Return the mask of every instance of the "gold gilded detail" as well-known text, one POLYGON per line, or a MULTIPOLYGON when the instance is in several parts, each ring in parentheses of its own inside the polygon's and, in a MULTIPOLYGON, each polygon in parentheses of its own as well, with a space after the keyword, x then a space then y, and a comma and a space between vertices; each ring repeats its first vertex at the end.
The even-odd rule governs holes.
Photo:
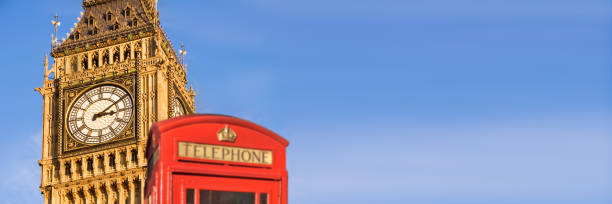
POLYGON ((221 141, 230 142, 234 142, 237 137, 236 133, 227 125, 225 125, 225 127, 217 132, 218 140, 221 141))

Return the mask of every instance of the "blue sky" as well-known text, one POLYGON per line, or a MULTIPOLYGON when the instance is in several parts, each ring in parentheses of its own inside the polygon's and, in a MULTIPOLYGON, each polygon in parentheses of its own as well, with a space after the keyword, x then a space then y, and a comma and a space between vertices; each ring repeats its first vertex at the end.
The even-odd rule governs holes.
MULTIPOLYGON (((291 142, 288 152, 288 169, 290 173, 290 204, 369 203, 373 202, 434 204, 493 203, 506 204, 555 203, 612 204, 612 11, 612 2, 604 0, 426 0, 302 0, 162 1, 159 5, 162 24, 175 45, 185 44, 187 49, 188 79, 196 91, 197 112, 230 114, 257 122, 279 133, 291 142)), ((7 177, 0 182, 0 203, 41 203, 38 189, 40 171, 36 163, 40 156, 42 98, 32 89, 42 84, 44 54, 49 52, 52 16, 57 12, 62 22, 61 33, 66 33, 81 11, 80 0, 32 1, 0 0, 0 17, 3 21, 1 59, 4 77, 1 81, 5 94, 0 103, 4 117, 0 117, 3 133, 0 137, 0 172, 7 177)))

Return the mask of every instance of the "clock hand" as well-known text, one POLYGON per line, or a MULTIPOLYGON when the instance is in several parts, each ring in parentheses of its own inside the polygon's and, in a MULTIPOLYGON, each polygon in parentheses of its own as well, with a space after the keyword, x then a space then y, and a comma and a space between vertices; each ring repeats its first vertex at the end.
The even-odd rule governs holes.
POLYGON ((109 112, 100 113, 98 116, 98 117, 102 117, 108 115, 112 115, 116 113, 115 111, 111 111, 109 112))
POLYGON ((103 113, 110 109, 113 106, 123 99, 129 95, 127 94, 126 94, 119 99, 113 103, 103 110, 98 113, 94 114, 94 115, 92 120, 94 121, 98 118, 104 116, 104 114, 103 113))
POLYGON ((105 112, 94 115, 93 121, 94 121, 98 118, 108 115, 112 115, 116 113, 115 111, 111 111, 109 112, 105 112))

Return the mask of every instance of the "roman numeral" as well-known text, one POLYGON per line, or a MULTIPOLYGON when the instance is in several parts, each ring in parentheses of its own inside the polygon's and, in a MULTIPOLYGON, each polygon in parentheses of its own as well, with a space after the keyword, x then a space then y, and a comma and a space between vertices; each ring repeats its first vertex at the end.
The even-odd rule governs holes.
POLYGON ((79 106, 83 104, 74 104, 76 105, 80 105, 78 106, 74 106, 71 108, 81 110, 86 110, 82 108, 79 106))
POLYGON ((115 129, 109 127, 109 129, 112 135, 115 136, 119 134, 115 132, 115 129))
POLYGON ((83 118, 74 118, 70 120, 68 121, 70 122, 74 122, 83 120, 83 118))
POLYGON ((117 113, 120 112, 128 110, 131 110, 131 107, 127 108, 125 108, 119 109, 117 111, 117 113))
POLYGON ((114 95, 116 95, 121 98, 124 94, 125 96, 125 94, 121 89, 117 88, 115 88, 115 90, 113 92, 114 95))
POLYGON ((94 103, 90 97, 88 96, 86 96, 87 101, 88 100, 90 104, 94 103))

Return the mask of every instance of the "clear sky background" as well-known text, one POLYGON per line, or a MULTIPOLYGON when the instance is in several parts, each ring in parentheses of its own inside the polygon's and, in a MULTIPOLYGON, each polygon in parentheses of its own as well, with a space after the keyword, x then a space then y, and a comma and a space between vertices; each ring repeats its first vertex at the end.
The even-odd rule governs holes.
MULTIPOLYGON (((197 112, 229 114, 257 122, 279 133, 291 142, 288 151, 289 188, 290 204, 356 203, 495 204, 610 204, 612 200, 612 3, 606 0, 234 0, 160 0, 159 5, 162 24, 176 47, 184 43, 187 49, 188 78, 196 93, 197 112)), ((0 0, 2 85, 0 151, 0 203, 42 203, 39 191, 40 169, 35 161, 40 158, 42 97, 32 89, 42 85, 44 55, 49 53, 52 16, 57 12, 60 16, 62 37, 82 11, 80 0, 28 1, 0 0)))

